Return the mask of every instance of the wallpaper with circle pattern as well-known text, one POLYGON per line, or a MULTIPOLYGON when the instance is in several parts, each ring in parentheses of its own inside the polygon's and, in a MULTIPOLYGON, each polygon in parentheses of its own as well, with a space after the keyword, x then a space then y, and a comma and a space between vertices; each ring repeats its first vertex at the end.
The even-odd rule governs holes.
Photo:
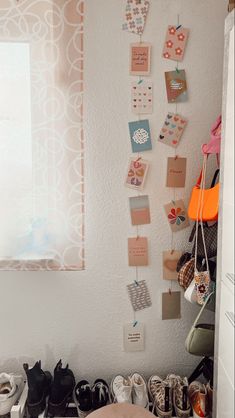
POLYGON ((83 126, 83 27, 84 5, 83 0, 0 0, 0 41, 21 41, 29 43, 31 59, 32 115, 33 168, 34 187, 33 196, 33 213, 34 225, 43 225, 47 238, 45 256, 38 260, 10 260, 1 261, 0 268, 8 270, 84 270, 84 178, 83 167, 84 149, 83 126))

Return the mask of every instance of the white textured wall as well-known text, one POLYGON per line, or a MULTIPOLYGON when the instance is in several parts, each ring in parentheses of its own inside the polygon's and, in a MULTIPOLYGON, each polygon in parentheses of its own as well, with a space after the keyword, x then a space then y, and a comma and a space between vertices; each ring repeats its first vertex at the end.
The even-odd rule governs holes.
MULTIPOLYGON (((186 189, 177 191, 177 197, 184 197, 188 201, 191 187, 198 173, 200 162, 200 144, 207 141, 210 126, 220 111, 223 49, 223 30, 227 0, 152 0, 144 40, 153 43, 153 56, 152 77, 154 84, 154 113, 150 118, 153 140, 153 151, 145 153, 145 157, 152 161, 146 189, 150 197, 152 224, 140 228, 141 233, 149 237, 150 247, 150 266, 141 270, 140 277, 147 280, 152 295, 153 307, 136 316, 146 324, 146 352, 128 355, 122 351, 122 324, 132 319, 132 310, 127 297, 126 286, 135 277, 133 269, 127 266, 126 237, 134 235, 135 230, 130 223, 128 197, 136 193, 122 186, 131 149, 128 133, 128 121, 136 119, 130 110, 129 42, 136 40, 137 36, 120 31, 124 3, 120 0, 86 0, 85 49, 85 106, 86 152, 86 271, 77 273, 29 272, 0 272, 0 370, 21 370, 21 364, 25 361, 32 362, 39 358, 47 368, 52 368, 59 357, 69 362, 78 377, 94 378, 98 376, 110 377, 116 373, 138 370, 147 374, 154 372, 161 374, 171 371, 189 373, 196 360, 184 351, 184 341, 197 310, 182 300, 182 320, 170 321, 161 321, 161 292, 167 290, 167 283, 161 279, 162 251, 170 247, 170 233, 162 206, 172 199, 172 190, 165 188, 166 159, 173 154, 173 150, 158 143, 156 139, 168 110, 174 111, 175 107, 167 104, 164 81, 164 71, 174 69, 174 63, 160 58, 167 25, 176 22, 178 12, 182 24, 191 29, 189 42, 182 68, 186 68, 190 101, 177 107, 179 111, 190 120, 177 153, 188 158, 188 167, 186 189)), ((184 249, 189 234, 188 230, 176 234, 177 248, 184 249)))

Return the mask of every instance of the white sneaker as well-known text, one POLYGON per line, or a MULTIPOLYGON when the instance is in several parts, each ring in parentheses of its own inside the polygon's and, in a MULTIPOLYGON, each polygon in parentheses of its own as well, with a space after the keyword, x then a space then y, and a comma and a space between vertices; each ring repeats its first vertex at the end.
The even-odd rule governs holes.
POLYGON ((116 403, 128 403, 132 404, 132 382, 129 376, 126 380, 123 376, 117 375, 113 380, 111 384, 111 389, 115 404, 116 403))
POLYGON ((140 406, 144 408, 149 409, 149 399, 148 395, 147 384, 145 380, 142 376, 137 373, 135 373, 131 378, 133 390, 132 394, 133 398, 133 404, 140 406))
POLYGON ((21 376, 16 376, 12 374, 2 373, 0 373, 0 416, 8 414, 11 410, 14 404, 16 403, 20 396, 23 390, 23 377, 21 376))

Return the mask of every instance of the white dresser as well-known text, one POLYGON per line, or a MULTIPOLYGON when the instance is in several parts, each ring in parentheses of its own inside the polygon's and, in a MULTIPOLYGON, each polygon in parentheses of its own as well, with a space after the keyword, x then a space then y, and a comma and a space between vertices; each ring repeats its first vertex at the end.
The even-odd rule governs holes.
POLYGON ((234 11, 226 18, 225 29, 225 48, 223 98, 223 127, 222 142, 221 165, 221 185, 220 208, 219 231, 218 265, 217 272, 217 301, 216 324, 215 378, 215 389, 214 418, 234 418, 234 329, 235 325, 234 306, 234 289, 235 285, 234 270, 234 11))

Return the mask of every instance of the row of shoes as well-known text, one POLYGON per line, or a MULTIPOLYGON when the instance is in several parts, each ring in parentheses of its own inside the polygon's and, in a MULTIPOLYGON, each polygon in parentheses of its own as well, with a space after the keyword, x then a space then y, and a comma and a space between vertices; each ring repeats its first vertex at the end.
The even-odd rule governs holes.
POLYGON ((117 376, 113 380, 111 386, 111 391, 113 396, 114 402, 123 403, 133 403, 149 410, 149 399, 152 404, 152 412, 156 414, 159 418, 174 417, 189 418, 193 412, 194 418, 210 418, 212 413, 212 404, 213 390, 209 383, 205 385, 197 381, 193 382, 189 385, 186 377, 181 377, 174 374, 170 374, 164 379, 156 375, 154 375, 146 382, 143 376, 136 373, 130 377, 117 376))
MULTIPOLYGON (((41 370, 41 361, 36 362, 31 369, 27 363, 23 365, 27 378, 28 387, 27 406, 28 414, 33 417, 38 417, 45 409, 48 416, 65 416, 66 409, 71 400, 75 403, 79 418, 86 418, 90 413, 111 403, 130 403, 148 409, 151 401, 153 412, 160 418, 176 416, 183 418, 191 417, 191 407, 195 418, 209 418, 212 410, 212 390, 209 384, 206 386, 199 382, 194 382, 189 385, 187 379, 170 373, 164 380, 156 375, 152 376, 147 383, 144 377, 137 373, 127 377, 119 375, 114 378, 109 386, 105 380, 99 378, 91 385, 86 379, 75 384, 75 377, 68 365, 63 368, 61 359, 55 367, 53 378, 50 372, 41 370)), ((24 385, 23 377, 2 373, 0 373, 0 416, 8 414, 21 395, 24 385)))
POLYGON ((62 362, 60 359, 55 368, 53 378, 50 372, 44 372, 41 368, 41 361, 38 362, 30 369, 27 363, 23 366, 27 376, 28 387, 27 408, 29 415, 36 417, 46 410, 46 416, 65 416, 66 409, 71 401, 74 401, 80 418, 86 417, 88 415, 92 412, 107 405, 111 400, 109 386, 103 379, 97 379, 92 386, 84 379, 76 384, 73 372, 70 370, 68 364, 64 369, 62 366, 62 362))

